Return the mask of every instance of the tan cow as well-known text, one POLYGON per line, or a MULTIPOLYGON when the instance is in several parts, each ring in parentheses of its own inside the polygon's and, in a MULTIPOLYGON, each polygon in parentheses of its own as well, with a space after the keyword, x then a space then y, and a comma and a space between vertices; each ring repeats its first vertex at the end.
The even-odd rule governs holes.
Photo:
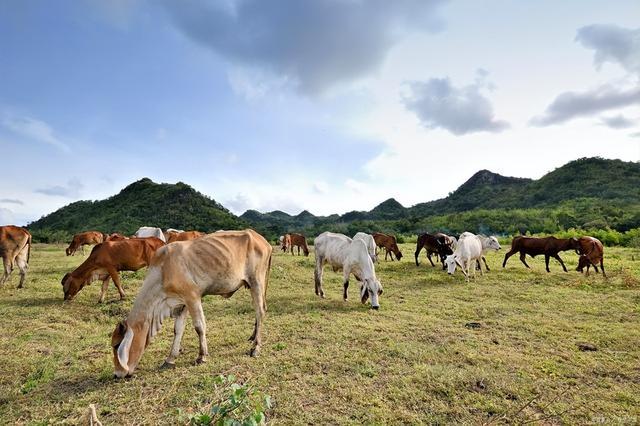
POLYGON ((205 234, 201 232, 197 231, 184 231, 178 233, 172 232, 168 233, 167 243, 170 243, 178 241, 187 241, 199 238, 205 234))
POLYGON ((8 280, 13 269, 16 264, 20 271, 20 281, 17 288, 22 288, 25 280, 30 258, 31 240, 31 235, 25 228, 9 225, 7 226, 0 226, 0 255, 3 259, 4 271, 2 278, 0 280, 0 287, 8 280))
POLYGON ((105 241, 120 241, 128 239, 129 238, 119 233, 113 233, 109 235, 108 236, 105 241))
POLYGON ((117 325, 112 335, 113 359, 116 377, 122 378, 133 373, 146 347, 158 332, 163 320, 170 316, 175 318, 173 346, 163 366, 172 367, 180 350, 180 343, 185 329, 187 313, 191 315, 194 327, 199 337, 199 349, 198 363, 206 362, 208 354, 206 335, 206 325, 201 300, 204 295, 220 295, 227 298, 243 287, 250 289, 256 316, 254 330, 250 340, 254 341, 250 356, 258 356, 262 342, 261 335, 263 318, 266 311, 266 293, 271 262, 272 247, 262 236, 252 230, 215 232, 194 240, 169 244, 158 251, 154 259, 127 319, 117 325))
POLYGON ((61 282, 64 293, 64 300, 72 300, 83 287, 98 279, 103 281, 101 293, 98 303, 102 303, 105 297, 109 281, 111 277, 122 299, 126 298, 120 282, 118 271, 135 271, 149 265, 157 249, 161 247, 166 243, 155 237, 148 238, 134 238, 118 241, 107 241, 96 246, 86 260, 72 272, 65 274, 61 282))
POLYGON ((84 254, 84 249, 82 248, 86 245, 94 245, 99 244, 105 241, 109 237, 104 234, 98 231, 88 231, 76 234, 75 234, 69 246, 65 251, 67 256, 74 255, 78 248, 81 248, 82 253, 84 254))
POLYGON ((392 261, 394 261, 394 254, 399 261, 402 257, 402 254, 397 245, 397 241, 395 236, 376 232, 372 234, 377 247, 385 249, 385 261, 387 260, 387 256, 390 256, 392 261))

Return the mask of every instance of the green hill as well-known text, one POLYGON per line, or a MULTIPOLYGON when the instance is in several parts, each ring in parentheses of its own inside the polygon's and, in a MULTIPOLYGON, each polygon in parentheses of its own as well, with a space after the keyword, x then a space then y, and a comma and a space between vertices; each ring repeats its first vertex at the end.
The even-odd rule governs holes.
POLYGON ((45 235, 49 232, 62 232, 70 234, 87 230, 98 230, 104 232, 120 232, 128 235, 133 233, 141 226, 155 226, 163 228, 191 229, 209 232, 221 229, 234 229, 246 227, 247 223, 234 215, 214 200, 200 193, 188 185, 181 182, 174 184, 157 184, 146 177, 125 187, 120 193, 104 200, 96 201, 79 201, 68 205, 28 225, 29 230, 36 235, 45 235))

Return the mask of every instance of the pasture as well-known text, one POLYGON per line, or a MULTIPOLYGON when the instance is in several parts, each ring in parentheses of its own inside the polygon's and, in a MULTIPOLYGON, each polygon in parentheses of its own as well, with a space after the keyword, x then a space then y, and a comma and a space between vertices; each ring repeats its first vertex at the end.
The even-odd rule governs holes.
POLYGON ((315 297, 313 280, 314 250, 308 258, 283 254, 275 247, 267 298, 268 307, 261 357, 247 357, 254 316, 248 291, 240 290, 230 299, 204 298, 210 356, 207 364, 194 365, 198 352, 196 335, 189 322, 183 341, 183 351, 173 370, 158 370, 169 350, 174 321, 167 319, 160 334, 148 347, 133 378, 114 381, 110 337, 116 323, 126 316, 147 269, 122 275, 128 299, 121 303, 111 283, 105 303, 98 306, 99 282, 84 288, 72 303, 63 303, 60 277, 81 263, 83 256, 66 257, 62 246, 35 245, 25 289, 16 290, 17 273, 0 291, 0 423, 41 424, 65 422, 77 423, 93 402, 103 424, 131 424, 184 423, 220 396, 213 379, 219 374, 233 374, 238 380, 272 396, 273 407, 265 413, 271 424, 428 423, 494 424, 538 422, 548 424, 634 424, 640 422, 640 250, 606 247, 605 262, 609 279, 593 273, 588 278, 575 272, 577 257, 573 252, 560 253, 570 272, 565 274, 555 260, 551 260, 551 273, 545 273, 543 257, 531 261, 532 270, 526 270, 515 255, 502 270, 503 251, 487 256, 492 271, 467 284, 458 270, 453 277, 430 265, 422 254, 420 268, 413 263, 414 244, 401 244, 402 262, 379 262, 375 268, 384 288, 379 312, 359 303, 357 282, 352 278, 348 303, 342 300, 341 275, 325 268, 325 301, 315 297), (594 345, 596 351, 582 351, 580 344, 594 345))

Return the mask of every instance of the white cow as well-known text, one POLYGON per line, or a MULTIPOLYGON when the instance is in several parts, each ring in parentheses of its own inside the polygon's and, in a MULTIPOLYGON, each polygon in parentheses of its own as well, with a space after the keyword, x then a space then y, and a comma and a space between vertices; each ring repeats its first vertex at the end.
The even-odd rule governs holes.
MULTIPOLYGON (((490 269, 486 261, 485 254, 492 250, 496 251, 502 249, 500 244, 495 236, 491 236, 487 237, 482 235, 477 236, 480 238, 482 246, 482 259, 488 272, 490 269)), ((481 267, 479 263, 478 261, 478 266, 481 267)))
POLYGON ((166 239, 164 233, 160 228, 143 226, 138 229, 134 235, 134 236, 138 238, 155 237, 161 240, 166 243, 166 239))
POLYGON ((377 246, 374 239, 372 235, 363 232, 359 232, 354 235, 353 240, 361 240, 365 243, 368 252, 371 258, 372 262, 377 263, 377 256, 376 249, 377 251, 377 246))
POLYGON ((329 232, 325 232, 316 237, 314 244, 315 248, 316 264, 314 274, 316 295, 324 298, 324 292, 322 286, 323 268, 326 263, 330 264, 335 272, 342 270, 344 288, 343 295, 344 301, 348 299, 349 276, 351 272, 361 284, 360 294, 362 303, 366 303, 367 299, 371 296, 371 308, 379 309, 378 296, 382 294, 383 288, 375 273, 375 268, 364 241, 360 240, 354 240, 344 235, 329 232))
MULTIPOLYGON (((448 256, 445 260, 445 264, 447 267, 448 274, 453 274, 455 272, 456 266, 460 266, 462 271, 468 282, 470 278, 469 275, 472 269, 475 279, 476 262, 480 260, 482 256, 482 243, 480 237, 468 232, 464 232, 458 241, 456 250, 453 254, 448 256)), ((481 276, 483 272, 481 268, 481 276)))

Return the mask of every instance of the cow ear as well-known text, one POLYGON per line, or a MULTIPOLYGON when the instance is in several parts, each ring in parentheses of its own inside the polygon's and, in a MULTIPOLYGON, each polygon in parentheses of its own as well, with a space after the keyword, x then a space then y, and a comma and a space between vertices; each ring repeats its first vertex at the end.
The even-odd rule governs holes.
POLYGON ((120 364, 123 369, 128 370, 128 362, 129 354, 132 342, 134 335, 132 328, 125 325, 126 331, 123 339, 118 348, 117 353, 118 360, 120 364))

